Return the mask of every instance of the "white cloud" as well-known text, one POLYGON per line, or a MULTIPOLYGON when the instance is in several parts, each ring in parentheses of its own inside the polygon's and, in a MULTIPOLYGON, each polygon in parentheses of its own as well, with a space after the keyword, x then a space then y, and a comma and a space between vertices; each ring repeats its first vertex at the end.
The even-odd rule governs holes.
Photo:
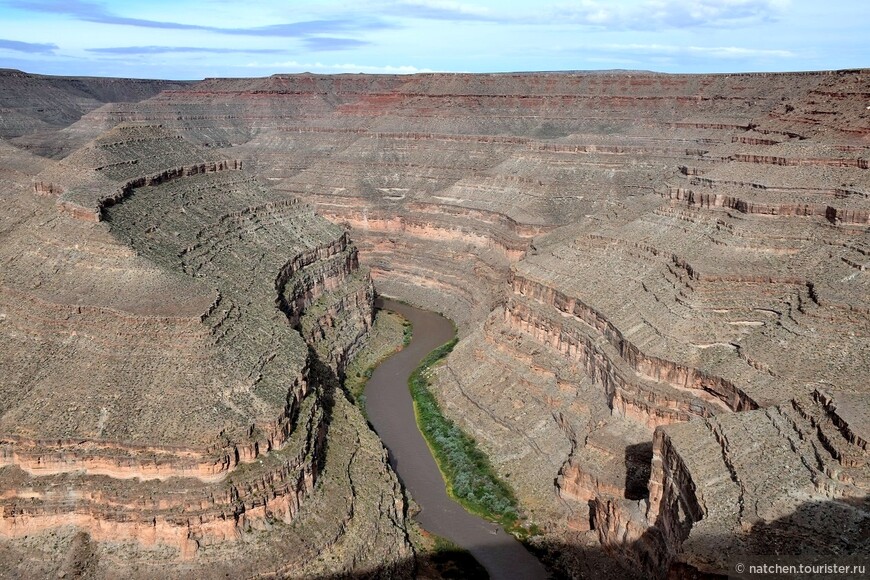
POLYGON ((302 63, 293 60, 289 61, 263 63, 252 62, 242 66, 249 68, 257 68, 268 69, 278 72, 309 72, 329 74, 340 73, 394 74, 410 74, 436 72, 431 69, 414 67, 409 65, 403 65, 395 66, 391 65, 379 66, 352 64, 327 64, 318 62, 310 63, 302 63))
POLYGON ((673 28, 744 26, 781 19, 790 4, 789 0, 647 0, 631 3, 596 0, 582 0, 576 3, 559 5, 552 17, 555 22, 565 21, 573 23, 619 29, 651 30, 673 28))
POLYGON ((451 13, 457 15, 463 16, 486 17, 492 16, 492 12, 488 8, 480 6, 448 0, 406 0, 400 4, 407 6, 427 10, 442 12, 446 15, 451 13))
POLYGON ((643 64, 643 61, 637 59, 613 57, 597 57, 596 56, 583 58, 585 62, 593 64, 599 64, 612 66, 623 65, 637 66, 643 64))
POLYGON ((614 52, 638 54, 650 56, 670 56, 683 55, 723 59, 772 58, 792 58, 799 55, 791 51, 778 49, 761 49, 727 46, 708 47, 696 46, 687 46, 660 44, 602 44, 584 48, 588 50, 610 51, 614 52))
POLYGON ((795 53, 787 50, 771 49, 757 49, 737 47, 698 47, 690 46, 685 48, 685 51, 692 54, 724 59, 733 58, 793 58, 799 56, 795 53))

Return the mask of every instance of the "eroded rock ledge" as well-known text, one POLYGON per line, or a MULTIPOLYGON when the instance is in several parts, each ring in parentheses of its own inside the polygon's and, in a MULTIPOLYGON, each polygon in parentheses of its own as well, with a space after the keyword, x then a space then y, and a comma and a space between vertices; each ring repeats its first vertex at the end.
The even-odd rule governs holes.
MULTIPOLYGON (((14 255, 1 286, 52 303, 128 311, 132 296, 183 296, 174 309, 145 299, 142 309, 165 316, 167 333, 155 332, 152 378, 175 397, 198 393, 173 377, 193 359, 215 380, 218 406, 202 404, 202 424, 221 424, 225 415, 274 420, 288 404, 285 368, 304 369, 310 351, 336 375, 365 332, 372 277, 380 290, 447 314, 459 323, 461 342, 436 374, 443 409, 476 437, 515 490, 557 568, 574 577, 687 577, 730 570, 721 553, 811 552, 866 554, 866 429, 862 417, 870 371, 868 205, 867 70, 801 74, 739 75, 567 74, 352 76, 285 75, 264 79, 211 79, 134 104, 105 105, 53 137, 72 153, 58 163, 14 157, 12 182, 35 175, 37 194, 16 202, 26 217, 68 192, 57 172, 85 166, 97 182, 111 175, 109 194, 131 179, 217 160, 238 160, 244 171, 220 171, 133 190, 97 224, 54 221, 56 237, 79 240, 109 226, 118 238, 89 244, 84 251, 112 264, 111 285, 88 275, 87 261, 67 248, 60 264, 86 281, 65 292, 44 249, 14 255), (165 141, 167 157, 146 171, 140 154, 165 141), (141 291, 120 273, 134 264, 141 291), (218 213, 202 209, 218 193, 223 209, 218 213), (845 523, 837 532, 818 523, 828 518, 845 523), (207 344, 204 349, 167 346, 189 341, 207 344), (309 212, 305 203, 338 226, 329 226, 309 212), (289 316, 298 333, 285 344, 289 316), (270 189, 251 182, 251 174, 268 181, 270 189)), ((16 293, 3 295, 10 314, 0 325, 16 349, 42 330, 35 314, 13 316, 16 293)), ((57 440, 81 417, 79 430, 91 440, 106 401, 96 400, 84 411, 62 414, 57 440)), ((363 504, 317 496, 318 486, 306 499, 337 513, 352 527, 363 504)), ((368 552, 332 527, 315 536, 333 551, 368 552)), ((196 438, 200 423, 168 412, 163 422, 183 440, 196 438)), ((103 336, 89 341, 89 349, 120 370, 117 342, 103 336)), ((319 483, 339 494, 369 477, 349 470, 319 483)), ((104 381, 107 374, 78 363, 81 353, 55 348, 74 373, 104 381)), ((327 453, 342 453, 342 466, 371 457, 329 444, 327 453)), ((390 504, 389 480, 378 475, 379 503, 390 504)), ((225 431, 234 443, 256 438, 240 427, 225 431)), ((36 366, 9 362, 14 377, 27 376, 36 366)), ((123 433, 133 443, 144 438, 135 421, 123 433)), ((195 558, 210 558, 219 544, 202 544, 195 558)), ((26 405, 7 422, 28 426, 26 405)), ((330 571, 329 555, 306 570, 330 571)), ((5 218, 0 233, 29 222, 5 218)), ((158 416, 158 409, 143 408, 142 425, 158 416)), ((47 137, 31 136, 30 146, 48 148, 47 137)), ((63 322, 52 328, 77 346, 63 322)), ((260 461, 231 470, 221 485, 260 461)), ((145 346, 152 333, 124 339, 145 346)), ((110 410, 105 429, 121 431, 110 410)), ((129 371, 117 382, 138 384, 129 371)), ((351 449, 360 431, 348 429, 351 449)))
POLYGON ((6 234, 12 253, 0 284, 0 331, 9 372, 4 388, 10 392, 0 423, 0 536, 5 550, 18 550, 32 538, 49 537, 71 528, 84 532, 100 556, 103 575, 150 575, 139 567, 152 560, 171 570, 226 570, 234 575, 283 569, 289 574, 306 574, 318 552, 327 553, 340 542, 334 569, 383 561, 401 571, 414 564, 404 528, 404 499, 379 444, 353 408, 337 398, 337 378, 372 324, 372 283, 345 231, 317 217, 309 206, 291 198, 276 200, 251 176, 222 164, 155 171, 152 178, 137 177, 150 151, 164 146, 170 154, 179 147, 177 137, 164 144, 166 128, 140 124, 118 129, 126 140, 111 132, 90 145, 89 151, 119 150, 140 162, 91 167, 101 155, 84 154, 64 161, 80 171, 49 189, 66 190, 83 175, 112 171, 108 184, 124 195, 99 202, 108 225, 70 219, 41 192, 14 191, 12 199, 26 217, 6 234), (296 523, 306 501, 324 502, 315 491, 326 468, 348 503, 349 516, 337 509, 321 522, 296 523), (328 535, 289 557, 277 549, 281 543, 320 533, 328 535), (43 245, 27 235, 27 221, 53 219, 54 228, 37 230, 51 244, 43 245), (355 544, 343 537, 369 525, 381 528, 371 543, 355 544), (370 456, 359 458, 326 449, 328 436, 332 444, 364 447, 370 456), (356 485, 335 473, 344 461, 344 470, 365 470, 356 485), (66 400, 56 387, 59 380, 74 396, 66 400), (36 363, 47 370, 34 376, 29 368, 36 363), (21 380, 30 397, 13 394, 22 388, 21 380), (37 258, 44 265, 29 271, 37 258), (113 553, 126 553, 119 564, 113 553))

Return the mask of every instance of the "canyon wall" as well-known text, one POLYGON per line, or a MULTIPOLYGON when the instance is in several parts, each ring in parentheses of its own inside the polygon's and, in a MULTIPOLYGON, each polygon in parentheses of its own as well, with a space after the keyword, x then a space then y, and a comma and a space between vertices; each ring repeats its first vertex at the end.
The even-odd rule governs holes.
POLYGON ((97 576, 130 577, 273 574, 299 576, 377 565, 400 575, 413 571, 413 554, 404 524, 404 496, 379 441, 338 388, 346 364, 360 347, 373 318, 373 283, 346 231, 317 216, 310 205, 268 189, 237 163, 199 163, 207 154, 160 125, 132 123, 113 128, 60 162, 41 161, 10 149, 7 153, 21 168, 32 167, 33 183, 3 185, 3 270, 0 280, 0 362, 4 371, 0 436, 0 535, 5 570, 19 577, 63 574, 82 566, 97 576), (39 544, 40 564, 33 566, 34 543, 39 544), (83 541, 90 547, 83 556, 73 548, 83 541))
MULTIPOLYGON (((107 103, 138 102, 156 95, 163 90, 183 87, 191 83, 180 81, 88 77, 65 77, 29 74, 15 69, 0 69, 0 109, 4 110, 0 122, 0 138, 10 141, 21 148, 44 157, 61 158, 71 153, 77 147, 75 142, 58 135, 59 131, 77 121, 85 114, 94 110, 107 103)), ((91 126, 92 138, 102 131, 91 126)))
MULTIPOLYGON (((84 228, 107 258, 123 264, 82 281, 65 299, 71 308, 99 307, 36 322, 47 303, 65 302, 44 258, 23 264, 2 305, 41 333, 70 337, 70 321, 82 316, 80 335, 112 353, 120 342, 164 349, 152 367, 160 387, 172 392, 177 358, 192 357, 221 394, 216 400, 246 420, 226 427, 230 442, 258 450, 294 435, 306 395, 279 402, 273 368, 313 369, 336 377, 367 331, 373 283, 376 290, 444 313, 456 320, 462 340, 435 376, 439 398, 448 415, 474 436, 519 497, 524 516, 543 531, 535 540, 554 569, 576 577, 722 575, 731 569, 725 553, 787 553, 858 554, 867 552, 866 395, 870 377, 869 112, 870 72, 859 70, 797 74, 666 75, 642 73, 365 76, 278 75, 263 79, 213 79, 168 90, 140 103, 106 103, 65 128, 27 137, 33 153, 55 140, 71 151, 56 162, 12 150, 4 158, 10 176, 29 188, 14 202, 53 211, 52 228, 84 228), (98 336, 88 325, 134 307, 153 315, 160 331, 134 325, 122 335, 98 336), (296 329, 292 356, 270 345, 282 323, 296 329), (811 524, 832 514, 847 524, 841 531, 811 524), (252 408, 270 419, 246 436, 252 408), (36 286, 24 273, 46 271, 36 286), (147 297, 178 296, 171 306, 147 297), (90 305, 87 297, 106 295, 112 300, 90 305), (133 263, 144 273, 127 278, 133 263)), ((157 466, 208 485, 233 463, 212 446, 207 459, 148 448, 157 466)), ((33 466, 43 445, 21 412, 0 416, 12 460, 33 466)), ((200 436, 199 423, 160 409, 185 443, 200 436)), ((311 371, 298 371, 295 392, 319 392, 311 371)), ((147 446, 148 429, 130 425, 123 440, 147 446)), ((81 454, 75 465, 118 472, 81 454)), ((88 405, 89 425, 99 424, 99 402, 88 405)), ((19 386, 32 371, 23 368, 9 384, 19 386)), ((69 253, 55 267, 79 262, 69 253)), ((136 461, 132 447, 118 463, 136 461)))

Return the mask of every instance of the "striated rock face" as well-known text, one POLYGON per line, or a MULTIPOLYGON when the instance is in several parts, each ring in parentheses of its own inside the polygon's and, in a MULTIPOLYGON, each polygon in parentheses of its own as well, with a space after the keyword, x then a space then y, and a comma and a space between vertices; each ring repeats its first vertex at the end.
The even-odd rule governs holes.
POLYGON ((663 535, 660 568, 712 575, 732 568, 738 555, 817 554, 840 557, 866 553, 868 528, 867 499, 870 482, 866 443, 860 432, 866 433, 867 395, 816 388, 812 394, 799 396, 785 403, 761 410, 698 421, 656 432, 650 488, 649 520, 663 535), (751 440, 753 445, 737 445, 740 440, 751 440))
MULTIPOLYGON (((0 123, 0 138, 11 141, 22 148, 43 156, 59 158, 69 154, 75 147, 70 136, 62 131, 85 115, 107 103, 138 102, 154 96, 163 90, 185 87, 190 82, 133 79, 61 77, 30 74, 11 69, 0 69, 0 109, 4 110, 0 123)), ((90 136, 95 137, 100 130, 90 136)))
MULTIPOLYGON (((351 532, 313 532, 326 556, 302 570, 333 571, 398 545, 394 554, 406 553, 394 480, 378 460, 331 442, 366 430, 339 428, 329 416, 321 376, 340 376, 370 325, 372 284, 382 292, 446 313, 458 323, 462 340, 436 373, 441 403, 451 417, 475 436, 517 494, 553 567, 575 577, 689 577, 729 573, 731 554, 867 554, 866 398, 870 376, 870 212, 868 74, 866 70, 798 74, 664 75, 643 73, 368 76, 285 75, 261 79, 213 79, 168 90, 139 103, 108 103, 49 135, 65 149, 53 161, 21 151, 48 141, 48 132, 0 146, 10 212, 0 214, 5 260, 0 328, 9 343, 7 360, 9 404, 0 417, 5 475, 18 481, 58 482, 74 473, 81 490, 104 477, 128 485, 171 486, 182 480, 219 498, 247 474, 262 481, 229 498, 243 503, 279 487, 277 513, 296 527, 312 504, 342 514, 357 514, 362 505, 316 494, 364 487, 394 507, 377 511, 377 538, 367 550, 351 532), (356 475, 314 461, 325 438, 338 466, 368 460, 356 475), (72 403, 58 393, 89 376, 91 398, 72 403), (264 477, 258 461, 287 453, 288 463, 264 477)), ((215 501, 200 503, 197 561, 219 562, 249 521, 265 530, 272 520, 246 507, 234 524, 220 524, 215 501)), ((121 487, 111 501, 88 500, 95 515, 107 505, 126 505, 121 487)), ((8 488, 52 498, 36 484, 9 484, 8 488)), ((91 545, 70 534, 64 542, 84 554, 91 545)), ((15 490, 16 506, 37 498, 15 490)), ((76 523, 56 516, 45 528, 76 523)), ((167 486, 148 493, 176 498, 167 486)))
MULTIPOLYGON (((345 230, 317 217, 309 205, 267 189, 237 164, 190 164, 205 154, 159 125, 136 124, 117 127, 59 163, 40 163, 20 153, 17 165, 41 168, 36 187, 4 186, 3 269, 0 279, 0 361, 4 370, 0 424, 0 542, 4 543, 4 567, 16 576, 40 575, 14 556, 29 552, 28 543, 78 530, 86 534, 99 576, 153 576, 158 569, 184 576, 204 573, 304 575, 321 568, 317 558, 327 556, 335 572, 362 564, 383 565, 399 574, 413 564, 404 526, 404 498, 382 448, 355 409, 336 393, 336 381, 372 323, 373 284, 345 230), (312 521, 302 508, 336 504, 321 479, 342 499, 322 518, 312 521), (63 197, 72 192, 93 201, 72 212, 63 197), (379 530, 363 543, 361 528, 379 530)), ((46 558, 49 570, 79 565, 60 554, 46 558)))

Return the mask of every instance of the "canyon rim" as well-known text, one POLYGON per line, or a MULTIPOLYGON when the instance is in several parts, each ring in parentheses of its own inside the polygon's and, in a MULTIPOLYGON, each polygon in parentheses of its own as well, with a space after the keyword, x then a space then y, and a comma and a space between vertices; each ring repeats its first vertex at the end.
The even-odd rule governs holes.
POLYGON ((371 336, 376 293, 394 297, 449 316, 458 325, 459 344, 431 376, 443 412, 475 439, 518 499, 524 522, 541 531, 528 541, 556 576, 688 578, 728 576, 737 560, 781 555, 848 561, 870 554, 870 69, 819 72, 679 75, 636 72, 291 76, 187 82, 39 76, 9 69, 0 76, 0 577, 413 577, 425 556, 413 542, 412 503, 389 465, 386 450, 341 387, 349 365, 371 336))

